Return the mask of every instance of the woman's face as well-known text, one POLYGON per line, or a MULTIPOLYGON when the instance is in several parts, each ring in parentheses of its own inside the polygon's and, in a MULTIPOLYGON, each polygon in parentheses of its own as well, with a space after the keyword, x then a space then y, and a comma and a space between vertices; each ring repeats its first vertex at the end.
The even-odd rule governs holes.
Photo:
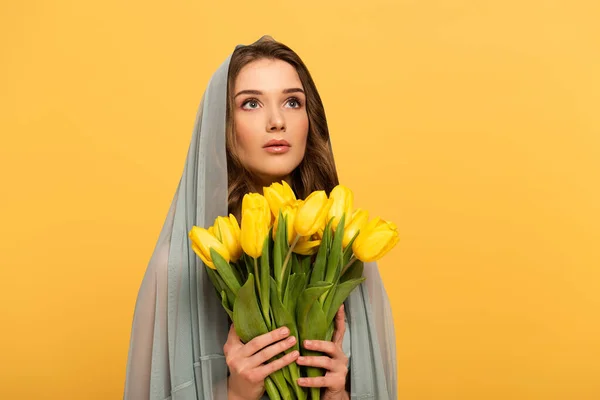
POLYGON ((243 166, 257 176, 261 180, 255 184, 267 186, 276 181, 288 180, 291 173, 301 162, 305 153, 309 123, 306 110, 304 89, 295 68, 286 62, 280 60, 262 59, 250 63, 243 67, 235 80, 233 93, 234 99, 234 119, 235 151, 243 166))

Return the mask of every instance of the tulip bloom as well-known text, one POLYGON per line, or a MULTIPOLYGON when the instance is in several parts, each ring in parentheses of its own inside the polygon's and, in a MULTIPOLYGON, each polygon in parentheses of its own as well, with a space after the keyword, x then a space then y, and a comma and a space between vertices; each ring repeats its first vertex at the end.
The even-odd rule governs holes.
POLYGON ((240 242, 241 231, 237 220, 233 214, 230 214, 229 217, 218 216, 212 229, 213 233, 228 249, 232 262, 236 262, 240 257, 242 253, 242 250, 240 242))
POLYGON ((356 209, 350 218, 348 218, 349 224, 346 225, 344 232, 343 240, 342 245, 345 249, 354 237, 358 231, 364 228, 368 221, 368 211, 360 209, 356 209))
POLYGON ((242 219, 240 240, 243 251, 250 256, 256 259, 262 255, 264 242, 269 233, 270 225, 270 211, 267 207, 268 215, 268 220, 263 208, 246 208, 243 214, 242 219))
POLYGON ((271 186, 263 188, 263 192, 272 213, 275 218, 277 217, 281 208, 285 205, 292 204, 296 201, 296 197, 292 189, 286 181, 282 181, 282 183, 275 182, 271 186))
POLYGON ((230 255, 227 247, 206 229, 195 226, 194 225, 189 233, 189 237, 192 242, 192 249, 209 268, 216 269, 210 254, 210 249, 212 248, 224 258, 228 263, 230 260, 230 255))
MULTIPOLYGON (((297 211, 297 207, 290 205, 284 205, 280 210, 284 219, 286 220, 287 236, 287 240, 289 245, 291 245, 296 235, 294 228, 294 223, 297 211)), ((279 210, 274 224, 273 233, 273 238, 275 239, 278 228, 279 222, 279 210)))
POLYGON ((393 248, 399 239, 397 230, 394 224, 376 217, 372 220, 362 229, 352 246, 353 253, 358 259, 364 262, 369 262, 378 260, 384 256, 387 252, 393 248))
POLYGON ((242 213, 241 211, 242 219, 242 227, 244 223, 243 216, 246 210, 252 208, 256 209, 260 209, 264 214, 266 219, 270 223, 272 219, 271 215, 271 211, 268 203, 265 197, 257 193, 249 193, 244 195, 242 202, 242 213))
POLYGON ((302 255, 312 255, 316 254, 318 250, 322 240, 308 240, 307 238, 299 240, 293 249, 294 253, 302 255))
POLYGON ((327 197, 325 191, 320 190, 310 194, 299 207, 294 223, 296 232, 302 236, 311 236, 324 226, 329 209, 331 206, 331 202, 327 197))
POLYGON ((327 220, 328 221, 333 217, 332 226, 333 230, 335 231, 342 215, 346 214, 345 227, 349 226, 350 220, 350 215, 352 214, 353 202, 353 192, 345 186, 341 185, 337 185, 331 192, 329 196, 332 202, 331 208, 329 210, 327 220))

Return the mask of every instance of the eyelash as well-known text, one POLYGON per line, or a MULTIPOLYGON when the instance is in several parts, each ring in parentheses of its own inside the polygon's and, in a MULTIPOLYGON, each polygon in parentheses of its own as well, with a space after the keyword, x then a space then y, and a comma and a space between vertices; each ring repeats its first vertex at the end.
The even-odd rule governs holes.
MULTIPOLYGON (((291 107, 294 108, 301 108, 303 104, 301 100, 296 97, 292 97, 286 100, 286 102, 294 101, 299 105, 296 107, 291 107)), ((241 104, 241 106, 243 109, 245 105, 250 102, 254 102, 258 103, 260 102, 256 99, 254 98, 250 98, 246 100, 241 104)))

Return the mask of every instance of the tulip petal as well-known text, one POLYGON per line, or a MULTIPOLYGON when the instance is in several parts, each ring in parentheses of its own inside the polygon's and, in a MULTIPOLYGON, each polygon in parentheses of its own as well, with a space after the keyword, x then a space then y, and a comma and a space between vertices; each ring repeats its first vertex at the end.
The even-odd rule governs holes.
POLYGON ((320 240, 310 241, 305 240, 307 241, 299 241, 293 249, 294 253, 302 255, 307 255, 305 256, 313 255, 317 252, 321 242, 320 240))
POLYGON ((194 243, 192 243, 191 247, 193 248, 192 249, 196 254, 202 261, 206 266, 214 270, 216 268, 213 262, 206 258, 199 247, 194 243))
POLYGON ((397 232, 393 231, 385 230, 383 231, 378 231, 372 232, 365 239, 360 242, 356 241, 353 248, 355 256, 363 262, 370 262, 378 260, 384 256, 397 242, 397 232))

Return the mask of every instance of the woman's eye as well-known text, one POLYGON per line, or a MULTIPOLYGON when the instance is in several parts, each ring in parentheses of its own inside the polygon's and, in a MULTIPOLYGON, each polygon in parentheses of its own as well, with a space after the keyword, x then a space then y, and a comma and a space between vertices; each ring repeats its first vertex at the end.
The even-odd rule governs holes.
POLYGON ((258 102, 255 100, 250 99, 250 100, 245 101, 242 105, 242 108, 247 108, 254 109, 258 107, 258 102), (250 107, 245 107, 248 106, 250 107))
POLYGON ((301 104, 299 100, 295 98, 292 98, 288 100, 288 104, 290 104, 292 108, 298 108, 302 105, 301 104))

